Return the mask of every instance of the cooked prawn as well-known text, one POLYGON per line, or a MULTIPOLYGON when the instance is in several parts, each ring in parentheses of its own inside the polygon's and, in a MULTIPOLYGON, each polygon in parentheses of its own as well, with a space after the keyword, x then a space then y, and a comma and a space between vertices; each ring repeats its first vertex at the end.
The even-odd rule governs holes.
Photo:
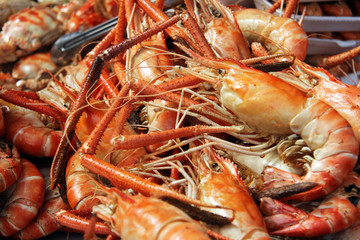
POLYGON ((327 194, 342 184, 346 177, 346 173, 350 173, 355 166, 359 152, 359 145, 353 130, 348 122, 331 107, 315 98, 308 98, 306 94, 275 76, 250 68, 238 62, 229 60, 214 60, 206 59, 194 53, 190 50, 183 47, 182 49, 192 56, 192 60, 208 67, 199 69, 193 68, 193 73, 197 76, 211 82, 217 82, 216 88, 220 95, 220 100, 224 106, 232 111, 238 118, 243 120, 258 133, 262 135, 272 135, 285 136, 295 133, 302 137, 313 153, 313 160, 307 174, 302 177, 295 175, 289 184, 297 182, 314 182, 319 183, 319 188, 297 195, 297 199, 310 200, 327 194), (215 77, 206 72, 212 68, 218 70, 219 74, 215 77))
POLYGON ((3 237, 8 237, 24 228, 37 214, 39 209, 44 201, 45 183, 44 179, 37 167, 26 159, 22 159, 22 170, 18 180, 13 189, 9 189, 5 192, 8 194, 7 200, 0 213, 0 235, 3 237))
POLYGON ((237 22, 247 41, 252 42, 261 42, 270 53, 289 53, 294 55, 301 60, 304 60, 306 56, 308 44, 308 40, 307 35, 300 25, 295 21, 289 18, 279 17, 257 9, 237 9, 234 13, 237 22))

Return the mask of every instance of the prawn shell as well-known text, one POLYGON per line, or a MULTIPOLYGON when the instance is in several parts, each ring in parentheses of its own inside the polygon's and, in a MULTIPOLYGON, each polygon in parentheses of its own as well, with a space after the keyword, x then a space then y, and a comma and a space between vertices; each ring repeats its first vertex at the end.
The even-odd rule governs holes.
POLYGON ((56 17, 56 13, 49 8, 34 7, 22 10, 11 16, 8 22, 5 23, 0 34, 0 64, 14 61, 19 57, 24 56, 41 48, 50 44, 61 35, 62 31, 60 22, 57 21, 56 17))
POLYGON ((6 237, 11 235, 17 232, 25 227, 37 214, 39 209, 42 205, 44 200, 45 186, 45 182, 43 177, 40 172, 36 167, 36 166, 26 159, 22 159, 22 171, 17 182, 14 186, 14 190, 11 194, 6 203, 2 209, 0 215, 0 236, 6 237))
POLYGON ((235 17, 240 28, 241 29, 246 40, 250 42, 259 42, 264 43, 266 48, 272 53, 283 53, 282 48, 288 53, 293 54, 298 58, 303 61, 306 56, 308 44, 308 40, 307 35, 297 22, 291 19, 282 17, 275 16, 269 13, 256 9, 245 9, 241 10, 235 11, 235 17))
POLYGON ((155 239, 159 240, 164 239, 190 239, 209 239, 201 226, 197 224, 186 214, 177 208, 169 204, 158 199, 139 196, 135 196, 131 198, 131 203, 123 201, 118 201, 118 206, 112 222, 117 225, 113 227, 120 231, 120 236, 124 239, 155 239))
MULTIPOLYGON (((292 134, 289 123, 294 116, 302 109, 306 98, 304 94, 295 88, 278 78, 260 71, 243 66, 239 66, 239 71, 233 70, 229 70, 228 77, 223 78, 223 84, 220 90, 221 102, 235 114, 251 126, 261 132, 268 134, 292 134), (272 119, 268 122, 266 119, 272 119)), ((234 63, 234 67, 238 68, 234 63)))
POLYGON ((39 77, 42 72, 46 71, 45 69, 53 73, 57 68, 56 64, 53 63, 50 58, 50 54, 49 52, 47 53, 38 53, 27 56, 21 59, 20 60, 20 61, 16 63, 12 71, 12 77, 16 78, 17 79, 28 79, 35 78, 39 77))
POLYGON ((20 152, 28 154, 32 156, 43 157, 49 157, 54 156, 62 134, 62 131, 56 131, 52 129, 46 127, 39 117, 36 112, 22 108, 15 108, 15 109, 5 112, 4 116, 5 120, 5 124, 7 127, 5 130, 5 139, 12 143, 17 147, 20 152))

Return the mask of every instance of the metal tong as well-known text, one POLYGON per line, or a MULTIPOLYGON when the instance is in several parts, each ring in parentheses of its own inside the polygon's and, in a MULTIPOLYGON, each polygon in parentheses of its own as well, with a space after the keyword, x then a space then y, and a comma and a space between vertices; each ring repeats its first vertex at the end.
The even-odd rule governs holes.
POLYGON ((108 20, 96 26, 85 31, 79 31, 64 35, 57 39, 53 45, 50 51, 51 60, 57 64, 65 64, 70 61, 81 48, 85 44, 95 40, 103 36, 107 33, 116 25, 117 21, 117 17, 108 20))
MULTIPOLYGON (((115 26, 117 21, 117 16, 105 22, 87 30, 83 32, 79 31, 64 35, 57 39, 53 45, 50 52, 51 59, 54 63, 63 65, 69 62, 81 48, 85 44, 95 40, 103 36, 111 30, 115 26)), ((168 8, 180 3, 184 0, 165 0, 164 8, 168 8)))

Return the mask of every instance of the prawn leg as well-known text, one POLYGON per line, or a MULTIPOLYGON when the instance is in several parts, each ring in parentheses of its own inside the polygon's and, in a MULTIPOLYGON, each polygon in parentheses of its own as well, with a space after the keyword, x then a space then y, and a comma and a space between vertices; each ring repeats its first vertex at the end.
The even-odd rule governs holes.
MULTIPOLYGON (((90 220, 82 215, 84 215, 84 213, 79 211, 73 210, 60 210, 62 211, 58 211, 55 215, 56 220, 63 226, 83 232, 87 231, 91 226, 90 224, 90 220)), ((102 235, 106 236, 111 235, 117 238, 117 234, 112 231, 109 226, 102 222, 99 221, 94 224, 93 229, 94 233, 97 235, 102 235)))

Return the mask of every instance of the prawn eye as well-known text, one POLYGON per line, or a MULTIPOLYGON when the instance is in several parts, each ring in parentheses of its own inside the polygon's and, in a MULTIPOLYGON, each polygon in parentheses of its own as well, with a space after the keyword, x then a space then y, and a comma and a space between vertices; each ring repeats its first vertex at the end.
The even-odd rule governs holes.
POLYGON ((222 77, 224 77, 226 74, 227 73, 226 70, 222 69, 218 69, 218 74, 222 77))
POLYGON ((218 164, 219 163, 212 163, 212 165, 211 165, 213 170, 217 172, 221 171, 220 170, 220 168, 218 164))

